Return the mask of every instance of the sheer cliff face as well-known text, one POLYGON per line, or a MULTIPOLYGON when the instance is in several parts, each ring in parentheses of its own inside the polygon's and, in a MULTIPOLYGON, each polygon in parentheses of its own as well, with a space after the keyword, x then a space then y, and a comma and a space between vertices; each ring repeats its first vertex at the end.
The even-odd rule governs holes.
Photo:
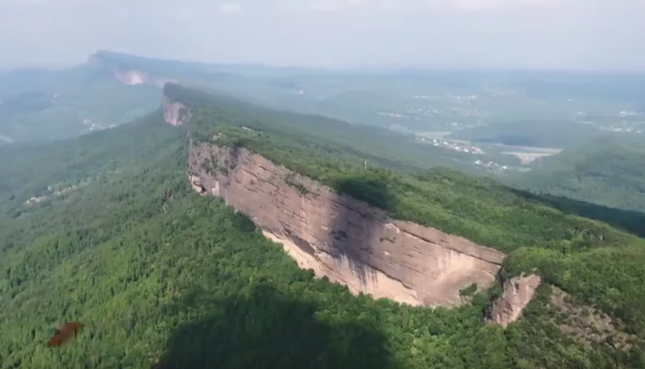
POLYGON ((326 276, 332 281, 346 285, 354 293, 364 292, 378 298, 388 298, 413 305, 436 306, 458 305, 462 302, 459 291, 476 283, 479 288, 488 287, 494 280, 505 255, 493 249, 477 245, 463 238, 446 234, 438 230, 388 218, 385 212, 348 196, 340 195, 314 181, 294 173, 242 148, 238 149, 202 144, 191 147, 190 155, 190 179, 194 189, 203 194, 223 198, 227 204, 250 217, 264 232, 266 236, 281 244, 302 268, 313 269, 318 277, 326 276))
POLYGON ((541 277, 537 275, 522 275, 522 276, 510 279, 503 284, 503 295, 494 302, 489 322, 499 324, 505 327, 510 323, 519 319, 527 305, 533 298, 537 289, 541 283, 541 277))
POLYGON ((183 103, 171 100, 169 97, 164 95, 161 108, 163 112, 165 121, 170 124, 174 126, 179 126, 183 124, 189 120, 192 114, 189 108, 185 105, 183 103))

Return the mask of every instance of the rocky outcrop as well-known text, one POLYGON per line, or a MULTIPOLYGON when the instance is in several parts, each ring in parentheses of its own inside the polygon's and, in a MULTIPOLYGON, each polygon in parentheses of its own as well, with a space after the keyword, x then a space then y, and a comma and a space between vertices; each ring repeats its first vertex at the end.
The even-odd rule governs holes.
POLYGON ((541 277, 537 275, 532 274, 530 275, 523 275, 511 279, 505 282, 503 286, 503 295, 494 302, 489 319, 489 323, 496 323, 506 327, 509 323, 517 321, 521 316, 528 303, 533 299, 536 289, 541 283, 541 277))
MULTIPOLYGON (((338 194, 328 187, 293 172, 243 148, 220 147, 204 143, 190 147, 189 175, 193 188, 204 195, 221 197, 229 205, 248 216, 261 228, 267 237, 281 244, 302 268, 312 268, 318 277, 326 276, 332 281, 345 285, 354 293, 366 293, 378 298, 387 298, 412 305, 435 306, 449 306, 463 303, 458 291, 475 283, 482 289, 493 283, 505 255, 493 249, 481 246, 461 237, 450 235, 435 229, 389 218, 385 212, 348 196, 338 194)), ((173 112, 169 116, 171 124, 179 122, 173 112)))
POLYGON ((590 306, 586 306, 575 303, 568 294, 557 287, 553 286, 550 302, 551 306, 562 315, 568 318, 565 320, 554 321, 562 331, 584 343, 586 345, 591 346, 604 343, 622 349, 629 349, 631 343, 639 339, 633 335, 626 332, 626 325, 618 320, 602 313, 601 311, 590 306))
POLYGON ((166 122, 174 126, 179 126, 187 122, 191 118, 192 114, 191 110, 187 106, 180 102, 174 101, 165 94, 162 99, 162 104, 161 108, 163 112, 164 118, 166 122))

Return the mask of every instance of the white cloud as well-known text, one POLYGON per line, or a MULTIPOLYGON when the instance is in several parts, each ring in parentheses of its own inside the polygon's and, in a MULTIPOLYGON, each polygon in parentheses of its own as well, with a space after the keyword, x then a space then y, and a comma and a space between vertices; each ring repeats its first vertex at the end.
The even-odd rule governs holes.
POLYGON ((241 11, 242 9, 240 5, 233 3, 222 3, 219 8, 222 13, 229 14, 237 13, 241 11))
POLYGON ((482 10, 497 10, 513 8, 553 8, 560 5, 560 0, 428 0, 427 3, 436 6, 446 6, 461 10, 467 10, 471 11, 482 10))
POLYGON ((309 10, 320 11, 336 11, 352 9, 376 9, 380 7, 382 0, 335 0, 314 0, 306 2, 306 6, 309 10))
POLYGON ((331 0, 317 0, 309 3, 309 9, 316 11, 336 11, 341 10, 347 7, 349 5, 345 1, 331 0))
POLYGON ((384 10, 389 11, 393 10, 424 11, 432 11, 438 9, 460 11, 482 11, 516 9, 537 9, 542 8, 546 9, 555 8, 561 5, 561 0, 368 0, 303 0, 290 2, 292 9, 304 9, 327 12, 332 11, 357 10, 371 11, 376 10, 384 10))

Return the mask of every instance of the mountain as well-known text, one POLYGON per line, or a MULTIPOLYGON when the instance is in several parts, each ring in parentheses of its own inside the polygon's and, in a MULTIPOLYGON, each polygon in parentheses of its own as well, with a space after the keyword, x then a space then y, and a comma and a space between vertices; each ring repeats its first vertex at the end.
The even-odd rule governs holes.
POLYGON ((178 368, 194 367, 331 368, 636 368, 644 366, 643 268, 644 240, 598 221, 563 213, 526 194, 492 181, 440 168, 426 170, 412 154, 395 152, 387 143, 405 145, 405 138, 320 117, 283 112, 168 83, 159 110, 130 124, 57 143, 0 146, 0 275, 0 368, 106 368, 129 367, 178 368), (86 326, 69 345, 49 350, 44 344, 63 322, 78 322, 86 326))
POLYGON ((275 77, 289 75, 300 70, 293 68, 277 68, 248 65, 220 65, 161 60, 105 51, 99 51, 89 57, 86 63, 70 69, 54 70, 43 70, 23 69, 0 74, 0 142, 27 141, 40 141, 66 138, 96 130, 107 129, 145 115, 158 107, 163 85, 169 81, 180 80, 184 83, 212 85, 223 83, 230 89, 245 85, 257 94, 262 95, 260 82, 254 82, 254 78, 265 76, 275 77))
MULTIPOLYGON (((515 70, 397 70, 374 72, 355 70, 326 70, 246 65, 232 65, 162 60, 99 50, 92 58, 118 67, 125 73, 145 74, 150 78, 170 79, 184 84, 213 89, 270 107, 311 114, 320 114, 356 123, 408 129, 417 132, 436 132, 455 131, 484 124, 513 123, 517 126, 549 125, 551 129, 575 121, 581 116, 591 116, 592 123, 616 120, 621 111, 642 111, 643 100, 639 92, 645 84, 645 76, 637 73, 615 73, 515 70)), ((593 128, 594 124, 576 128, 582 131, 593 128)))
POLYGON ((277 67, 264 65, 240 64, 221 64, 159 59, 139 56, 128 54, 104 50, 99 50, 88 58, 91 63, 95 63, 112 65, 115 69, 128 70, 138 70, 158 76, 165 75, 170 78, 192 75, 193 76, 201 76, 209 74, 222 74, 246 76, 262 76, 267 77, 290 76, 315 73, 324 73, 322 70, 291 67, 277 67))
MULTIPOLYGON (((565 148, 616 131, 639 135, 645 132, 642 98, 637 93, 645 80, 638 74, 587 73, 551 71, 434 70, 430 71, 396 70, 385 71, 327 70, 242 64, 222 64, 158 59, 100 50, 90 56, 85 64, 66 70, 20 70, 0 75, 0 127, 0 142, 60 139, 115 126, 156 110, 163 85, 169 81, 232 96, 270 108, 306 114, 321 115, 357 124, 381 127, 418 136, 422 139, 446 138, 450 140, 471 141, 496 160, 470 155, 471 164, 478 162, 501 167, 519 167, 520 163, 495 144, 503 144, 565 148), (15 107, 12 102, 30 100, 32 109, 26 112, 23 105, 15 107)), ((463 141, 445 150, 464 152, 463 141)))
MULTIPOLYGON (((144 115, 158 108, 162 86, 169 81, 177 81, 194 86, 201 86, 215 93, 240 96, 260 106, 283 107, 293 111, 320 112, 327 116, 335 116, 334 110, 330 105, 293 93, 300 88, 295 78, 300 78, 298 73, 317 73, 317 71, 288 68, 236 65, 223 65, 161 60, 103 51, 99 51, 88 59, 86 64, 67 70, 40 71, 30 70, 15 71, 0 77, 0 144, 15 142, 40 142, 66 138, 93 131, 112 128, 131 119, 144 115)), ((367 131, 375 129, 377 139, 372 146, 387 147, 393 156, 406 156, 406 164, 416 168, 425 168, 441 165, 477 172, 485 170, 474 165, 476 159, 484 162, 497 161, 505 162, 505 156, 494 153, 478 155, 475 159, 471 154, 434 147, 422 138, 414 140, 410 133, 406 133, 407 137, 397 137, 381 127, 353 127, 354 136, 344 143, 352 146, 354 139, 362 140, 367 131)), ((320 76, 311 78, 323 78, 317 83, 344 83, 334 81, 345 76, 328 76, 321 72, 320 76)), ((333 121, 320 118, 318 124, 328 124, 333 121)), ((283 119, 280 114, 273 113, 275 119, 283 119)), ((350 98, 342 104, 352 105, 350 98)))
POLYGON ((555 156, 540 159, 532 164, 532 171, 522 176, 517 179, 518 185, 536 192, 545 193, 593 203, 610 207, 636 211, 645 212, 645 169, 642 164, 645 160, 645 146, 639 138, 622 137, 610 139, 606 138, 594 140, 566 150, 555 156))

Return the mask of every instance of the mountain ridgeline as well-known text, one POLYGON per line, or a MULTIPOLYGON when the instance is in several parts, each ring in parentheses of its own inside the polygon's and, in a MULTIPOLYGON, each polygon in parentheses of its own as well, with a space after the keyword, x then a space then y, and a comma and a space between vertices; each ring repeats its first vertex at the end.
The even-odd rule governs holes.
POLYGON ((373 127, 357 126, 326 118, 276 111, 171 83, 165 85, 160 111, 120 127, 53 144, 1 146, 0 178, 0 368, 375 368, 535 369, 588 368, 640 368, 645 366, 645 269, 645 241, 602 222, 558 210, 535 195, 511 189, 487 178, 472 177, 444 168, 427 169, 451 161, 406 136, 373 127), (85 329, 67 346, 50 350, 44 345, 54 328, 66 321, 81 322, 85 329))
MULTIPOLYGON (((282 244, 304 269, 314 269, 317 274, 346 285, 353 291, 425 306, 460 304, 471 300, 463 295, 470 286, 473 294, 521 274, 537 273, 549 284, 568 291, 579 289, 578 303, 603 309, 623 325, 626 319, 642 321, 632 304, 635 300, 625 301, 627 310, 616 309, 616 299, 566 278, 574 270, 597 282, 605 272, 588 267, 583 260, 608 254, 618 258, 643 252, 642 240, 595 221, 559 212, 533 196, 506 188, 487 179, 470 177, 441 168, 411 173, 399 157, 386 157, 388 166, 367 167, 369 144, 379 145, 378 135, 365 132, 352 137, 354 127, 340 122, 325 124, 310 121, 313 117, 291 114, 273 122, 262 119, 276 112, 220 97, 214 97, 176 85, 167 85, 165 98, 181 106, 190 141, 189 174, 194 189, 203 194, 221 197, 230 205, 250 217, 268 237, 282 244), (351 148, 340 146, 344 142, 357 142, 351 148), (330 133, 320 135, 320 129, 328 129, 330 133), (365 142, 366 151, 359 144, 365 142)), ((509 316, 517 319, 528 302, 525 298, 507 314, 491 311, 490 316, 503 316, 499 322, 505 325, 509 316)), ((529 296, 541 283, 523 277, 514 279, 532 286, 529 296)), ((622 264, 625 278, 636 271, 622 264)))

